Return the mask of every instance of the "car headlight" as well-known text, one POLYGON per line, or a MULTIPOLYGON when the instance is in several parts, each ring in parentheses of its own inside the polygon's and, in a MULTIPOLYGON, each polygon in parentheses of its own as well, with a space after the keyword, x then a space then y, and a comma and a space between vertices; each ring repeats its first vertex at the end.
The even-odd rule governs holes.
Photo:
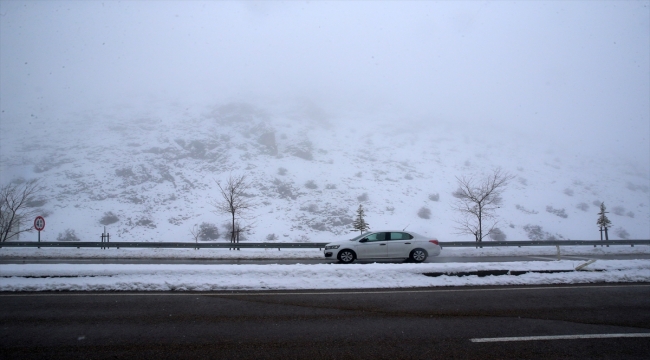
POLYGON ((337 249, 341 246, 339 245, 327 245, 329 246, 325 246, 325 250, 336 249, 337 249))

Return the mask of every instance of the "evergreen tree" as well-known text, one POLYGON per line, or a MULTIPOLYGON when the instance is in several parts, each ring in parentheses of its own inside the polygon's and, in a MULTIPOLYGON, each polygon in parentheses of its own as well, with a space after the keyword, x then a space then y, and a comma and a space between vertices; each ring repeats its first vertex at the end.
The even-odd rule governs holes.
POLYGON ((599 217, 596 224, 600 226, 601 234, 601 241, 602 239, 602 232, 604 228, 606 239, 607 241, 608 239, 608 233, 607 231, 608 227, 611 227, 611 222, 607 217, 605 214, 609 212, 605 212, 606 208, 603 201, 600 206, 600 212, 598 213, 599 217))
POLYGON ((364 216, 365 216, 364 210, 361 204, 360 204, 358 209, 357 212, 357 216, 353 223, 354 230, 358 230, 362 234, 370 229, 370 228, 369 224, 365 222, 364 216))

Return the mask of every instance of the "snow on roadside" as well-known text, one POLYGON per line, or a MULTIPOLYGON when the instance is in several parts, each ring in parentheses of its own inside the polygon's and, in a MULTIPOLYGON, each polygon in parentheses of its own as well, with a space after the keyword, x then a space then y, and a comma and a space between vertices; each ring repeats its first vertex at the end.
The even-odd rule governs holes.
POLYGON ((256 265, 130 265, 104 264, 100 265, 76 264, 16 264, 0 265, 0 291, 204 291, 227 290, 279 290, 304 289, 393 288, 494 285, 565 284, 608 282, 650 282, 650 260, 600 260, 586 268, 599 271, 579 271, 563 273, 529 273, 517 276, 509 275, 479 277, 475 276, 449 276, 429 277, 422 274, 433 272, 461 272, 483 270, 571 270, 582 263, 578 261, 562 260, 551 262, 472 263, 374 264, 256 265))
MULTIPOLYGON (((225 249, 150 249, 128 248, 116 249, 80 248, 0 248, 0 258, 14 258, 18 257, 37 258, 56 258, 61 259, 78 258, 111 259, 141 259, 145 258, 164 259, 314 259, 323 258, 323 252, 318 249, 283 249, 279 252, 277 248, 261 249, 242 249, 238 251, 232 251, 225 249)), ((503 256, 556 256, 558 250, 553 246, 547 247, 497 247, 477 249, 473 248, 443 248, 440 257, 460 256, 464 257, 503 256)), ((650 246, 637 246, 633 247, 620 245, 607 247, 577 246, 568 246, 560 248, 561 255, 585 255, 624 254, 650 254, 650 246)))

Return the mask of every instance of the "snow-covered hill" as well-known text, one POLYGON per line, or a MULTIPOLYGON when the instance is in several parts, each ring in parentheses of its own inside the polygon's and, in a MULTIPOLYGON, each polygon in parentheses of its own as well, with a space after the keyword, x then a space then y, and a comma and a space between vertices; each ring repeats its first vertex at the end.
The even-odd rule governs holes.
MULTIPOLYGON (((456 176, 481 175, 498 166, 516 176, 505 191, 498 226, 508 240, 537 239, 599 239, 596 222, 599 203, 604 201, 610 212, 611 238, 650 238, 650 180, 647 164, 635 164, 633 159, 595 157, 530 133, 521 135, 507 128, 471 128, 432 117, 410 118, 398 115, 331 114, 309 103, 286 108, 236 102, 209 106, 161 105, 149 106, 146 110, 124 107, 81 112, 54 119, 33 117, 26 128, 3 123, 1 161, 2 183, 26 177, 43 179, 45 202, 32 204, 40 207, 48 222, 41 240, 54 241, 71 228, 82 241, 98 241, 105 225, 113 241, 191 241, 190 229, 196 224, 215 224, 222 236, 216 241, 225 241, 227 215, 215 214, 210 200, 218 199, 216 181, 223 181, 231 174, 245 174, 253 185, 249 193, 256 206, 241 223, 251 226, 246 241, 325 241, 350 235, 352 217, 361 202, 366 210, 367 221, 373 229, 405 228, 446 241, 472 240, 471 236, 457 234, 452 192, 457 188, 456 176)), ((35 233, 21 235, 21 240, 37 239, 35 233)))

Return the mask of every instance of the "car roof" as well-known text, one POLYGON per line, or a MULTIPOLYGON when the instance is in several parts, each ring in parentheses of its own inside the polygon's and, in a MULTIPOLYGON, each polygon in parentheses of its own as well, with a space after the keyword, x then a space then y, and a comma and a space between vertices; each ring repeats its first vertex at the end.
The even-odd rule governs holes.
POLYGON ((411 234, 413 236, 421 237, 424 238, 428 236, 422 235, 422 234, 407 230, 398 230, 392 229, 394 230, 375 230, 369 231, 366 233, 371 233, 390 232, 403 232, 411 234))

